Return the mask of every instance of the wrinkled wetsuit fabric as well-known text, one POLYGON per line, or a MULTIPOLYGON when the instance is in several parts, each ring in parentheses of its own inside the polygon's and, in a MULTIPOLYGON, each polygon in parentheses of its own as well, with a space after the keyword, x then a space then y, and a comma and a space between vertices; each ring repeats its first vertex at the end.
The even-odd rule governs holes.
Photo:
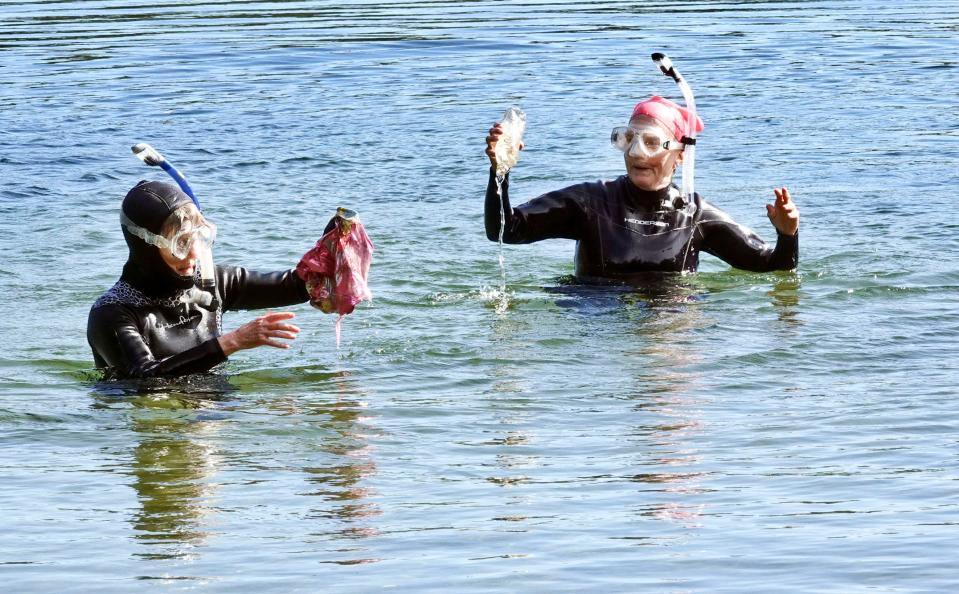
MULTIPOLYGON (((140 378, 160 376, 175 376, 206 371, 227 360, 216 338, 222 333, 221 320, 222 311, 279 307, 307 301, 308 295, 304 284, 292 270, 263 274, 236 267, 217 266, 215 272, 216 285, 212 292, 199 288, 196 276, 180 276, 162 261, 159 250, 123 229, 130 253, 119 281, 95 302, 88 317, 87 336, 97 367, 105 369, 107 378, 140 378)), ((140 182, 125 198, 122 211, 135 223, 157 234, 168 215, 191 199, 174 186, 158 182, 140 182)))
POLYGON ((552 238, 563 238, 576 240, 574 261, 576 279, 584 283, 625 281, 653 272, 680 272, 697 270, 700 250, 710 253, 736 268, 756 272, 794 269, 798 262, 798 234, 791 236, 779 234, 775 246, 771 246, 749 229, 736 223, 723 211, 700 199, 697 205, 686 205, 678 189, 672 186, 654 192, 637 189, 625 175, 614 180, 583 183, 547 193, 515 208, 510 206, 508 195, 508 174, 501 186, 501 196, 497 196, 495 175, 492 168, 485 201, 485 224, 487 236, 493 242, 499 238, 501 209, 505 210, 504 243, 521 244, 552 238))

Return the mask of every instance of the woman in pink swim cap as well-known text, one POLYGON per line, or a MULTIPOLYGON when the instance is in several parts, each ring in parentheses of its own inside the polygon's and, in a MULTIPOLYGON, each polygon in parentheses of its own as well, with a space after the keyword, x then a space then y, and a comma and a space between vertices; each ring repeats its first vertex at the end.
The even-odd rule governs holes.
MULTIPOLYGON (((504 216, 503 241, 510 244, 529 243, 550 238, 565 238, 577 241, 574 259, 576 278, 583 283, 629 282, 631 278, 651 272, 691 272, 697 269, 700 250, 708 252, 736 268, 753 271, 789 270, 797 267, 799 213, 785 187, 774 189, 775 203, 766 205, 768 216, 777 232, 777 242, 771 245, 696 194, 690 202, 673 183, 673 175, 683 159, 689 114, 684 107, 656 95, 635 105, 627 125, 615 128, 611 135, 612 145, 623 152, 626 172, 615 180, 588 182, 549 192, 515 208, 509 204, 509 174, 497 193, 495 148, 503 130, 499 124, 492 126, 486 139, 486 152, 491 164, 485 203, 485 224, 488 240, 499 240, 501 212, 504 216)), ((695 133, 704 130, 703 120, 695 117, 695 133)))
MULTIPOLYGON (((656 95, 635 105, 628 125, 615 128, 611 135, 611 142, 624 153, 627 170, 630 179, 638 188, 652 190, 671 185, 674 172, 683 157, 683 145, 680 141, 686 136, 688 112, 684 107, 656 95)), ((696 115, 696 134, 704 129, 702 120, 696 115)))

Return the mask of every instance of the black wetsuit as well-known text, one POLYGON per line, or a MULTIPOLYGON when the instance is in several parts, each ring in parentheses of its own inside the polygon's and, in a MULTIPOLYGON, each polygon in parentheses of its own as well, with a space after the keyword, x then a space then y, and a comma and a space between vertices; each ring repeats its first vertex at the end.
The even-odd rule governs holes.
MULTIPOLYGON (((98 368, 104 368, 108 378, 138 378, 158 376, 173 376, 206 371, 227 359, 216 338, 221 334, 221 315, 224 310, 256 309, 285 306, 307 301, 309 297, 304 283, 293 270, 263 274, 236 267, 216 266, 215 288, 211 291, 197 287, 197 278, 178 276, 160 257, 159 250, 131 234, 124 228, 124 235, 131 252, 119 281, 94 303, 88 318, 87 336, 98 368)), ((167 216, 190 199, 173 185, 155 182, 141 182, 124 198, 123 211, 133 222, 157 234, 167 216)))
POLYGON ((87 334, 97 367, 106 368, 108 377, 124 378, 131 377, 173 376, 206 371, 227 360, 216 338, 222 333, 220 321, 222 311, 280 307, 308 301, 305 285, 293 270, 266 274, 248 271, 243 268, 216 266, 216 302, 210 294, 196 286, 161 299, 152 299, 123 279, 96 302, 89 315, 87 334))
POLYGON ((487 236, 493 242, 499 237, 501 209, 506 212, 503 242, 512 244, 529 243, 550 238, 576 239, 575 274, 580 282, 628 281, 632 277, 651 272, 696 271, 701 250, 716 256, 736 268, 752 271, 786 270, 795 268, 798 262, 798 235, 790 236, 779 234, 774 248, 748 229, 738 224, 722 211, 700 199, 693 205, 687 205, 676 188, 672 186, 653 192, 640 190, 624 175, 614 180, 584 183, 547 193, 515 208, 510 207, 508 196, 508 178, 503 182, 501 201, 497 197, 495 171, 491 167, 485 202, 485 224, 487 236))

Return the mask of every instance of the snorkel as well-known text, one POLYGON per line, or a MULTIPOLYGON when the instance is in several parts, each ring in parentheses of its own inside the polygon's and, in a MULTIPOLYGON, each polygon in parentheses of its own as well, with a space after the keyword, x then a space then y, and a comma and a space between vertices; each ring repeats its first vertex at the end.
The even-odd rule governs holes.
MULTIPOLYGON (((159 166, 168 173, 183 191, 190 197, 197 209, 202 215, 202 209, 192 190, 183 175, 164 158, 160 153, 147 143, 138 143, 132 147, 132 151, 136 157, 149 166, 159 166)), ((202 245, 198 251, 200 272, 200 288, 210 293, 215 303, 216 299, 215 282, 215 271, 211 245, 202 245)))
POLYGON ((191 188, 181 173, 174 167, 156 150, 150 145, 146 143, 138 143, 132 147, 132 151, 136 157, 149 166, 159 166, 167 172, 170 176, 188 196, 192 199, 198 210, 203 211, 191 188))
POLYGON ((698 204, 694 190, 695 156, 697 117, 694 96, 689 85, 665 54, 656 52, 651 55, 652 59, 664 75, 674 80, 679 87, 683 95, 687 112, 685 136, 679 140, 684 146, 682 168, 682 195, 687 204, 698 204))

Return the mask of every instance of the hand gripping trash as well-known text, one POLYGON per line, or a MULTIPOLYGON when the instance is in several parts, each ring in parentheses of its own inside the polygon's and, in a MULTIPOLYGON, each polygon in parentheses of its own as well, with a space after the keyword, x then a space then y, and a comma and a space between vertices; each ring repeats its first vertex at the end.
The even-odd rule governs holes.
POLYGON ((340 331, 342 318, 353 311, 356 305, 362 301, 372 299, 367 280, 372 258, 373 246, 356 212, 343 208, 338 208, 334 220, 334 228, 323 236, 301 259, 296 268, 297 274, 306 284, 311 304, 325 313, 339 313, 335 326, 337 346, 340 342, 340 331))

